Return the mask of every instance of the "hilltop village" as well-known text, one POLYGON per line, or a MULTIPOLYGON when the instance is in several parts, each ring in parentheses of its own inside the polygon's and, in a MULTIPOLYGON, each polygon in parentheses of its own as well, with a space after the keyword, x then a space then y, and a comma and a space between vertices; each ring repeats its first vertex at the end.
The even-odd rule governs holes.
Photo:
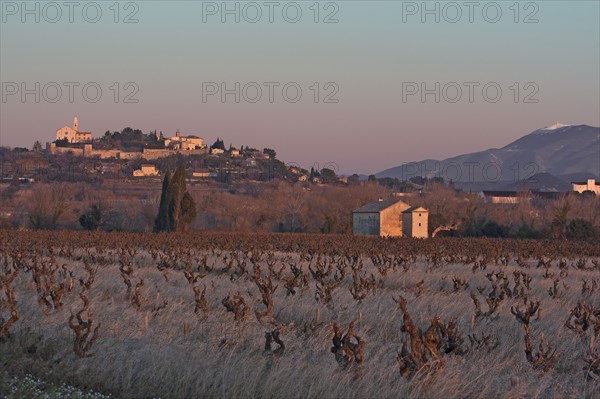
MULTIPOLYGON (((204 139, 194 135, 183 135, 178 131, 170 138, 163 137, 162 132, 145 135, 138 131, 132 131, 130 142, 139 143, 138 149, 134 144, 130 149, 111 143, 110 139, 115 135, 109 132, 103 137, 95 141, 92 136, 91 132, 79 132, 79 124, 76 116, 71 127, 67 125, 56 131, 56 141, 47 144, 47 149, 50 154, 69 153, 73 155, 89 158, 94 157, 101 159, 113 158, 118 159, 139 159, 152 160, 178 154, 187 155, 200 155, 207 154, 209 150, 211 154, 223 154, 225 149, 213 147, 207 149, 204 139)), ((231 153, 239 155, 239 150, 231 148, 231 153)), ((120 134, 125 136, 130 130, 126 130, 120 134)))
POLYGON ((275 150, 267 148, 261 150, 247 146, 235 147, 219 138, 209 146, 202 137, 177 131, 171 135, 156 131, 146 133, 128 127, 119 132, 108 132, 96 139, 91 132, 80 130, 79 119, 75 117, 72 124, 63 126, 55 132, 55 140, 47 143, 44 151, 39 141, 35 144, 32 151, 22 148, 13 148, 12 155, 3 154, 3 176, 5 180, 16 176, 29 182, 40 181, 84 181, 91 182, 99 180, 116 179, 123 181, 139 179, 158 180, 164 172, 183 162, 189 179, 196 180, 210 179, 223 183, 239 180, 250 181, 262 181, 281 179, 317 184, 347 184, 348 178, 338 176, 333 167, 314 167, 309 170, 297 165, 287 165, 277 159, 275 150), (15 153, 21 154, 16 158, 15 153))

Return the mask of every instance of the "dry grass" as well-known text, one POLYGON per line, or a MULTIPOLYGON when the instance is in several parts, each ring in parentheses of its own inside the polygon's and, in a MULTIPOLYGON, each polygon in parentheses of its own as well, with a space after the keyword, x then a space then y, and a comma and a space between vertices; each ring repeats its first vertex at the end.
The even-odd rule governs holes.
MULTIPOLYGON (((396 266, 376 267, 371 256, 364 255, 352 260, 341 255, 315 256, 309 262, 303 249, 296 252, 220 251, 184 247, 192 257, 181 256, 175 264, 157 256, 171 250, 133 246, 128 254, 108 246, 88 253, 76 243, 71 251, 54 247, 52 256, 47 245, 26 245, 19 273, 11 284, 20 317, 0 343, 1 368, 16 376, 30 374, 54 383, 63 383, 120 397, 353 397, 462 398, 467 397, 504 398, 594 398, 600 393, 599 375, 589 372, 590 338, 594 335, 593 326, 580 334, 564 325, 579 301, 597 309, 600 305, 599 291, 582 293, 583 281, 600 280, 600 270, 591 263, 594 257, 577 266, 577 258, 564 256, 568 266, 559 268, 560 259, 552 260, 549 268, 536 267, 540 259, 511 258, 507 265, 488 263, 485 270, 463 262, 431 262, 431 253, 418 254, 413 260, 396 266), (443 366, 430 364, 403 378, 396 359, 408 334, 401 331, 404 313, 395 300, 403 296, 409 314, 416 327, 425 332, 437 315, 443 323, 455 318, 465 354, 443 354, 443 366), (510 312, 524 310, 524 297, 515 289, 516 295, 497 300, 491 313, 487 301, 495 283, 500 293, 503 272, 513 290, 515 270, 531 276, 530 288, 523 291, 527 300, 540 300, 541 314, 532 315, 528 323, 534 348, 528 362, 523 324, 510 312), (53 261, 73 273, 74 286, 70 291, 56 271, 55 287, 66 287, 59 307, 40 304, 30 265, 37 256, 40 263, 53 261), (76 324, 83 304, 80 292, 84 292, 90 306, 81 315, 81 323, 93 320, 88 343, 95 327, 101 324, 98 337, 81 357, 74 352, 74 333, 68 319, 76 324), (361 361, 343 361, 331 352, 335 322, 344 335, 352 321, 354 339, 349 339, 351 349, 362 342, 361 361), (534 366, 541 334, 559 355, 549 368, 534 366), (227 310, 223 303, 227 298, 242 298, 249 310, 243 317, 227 310), (266 348, 265 336, 277 331, 286 348, 281 350, 273 340, 271 349, 266 348), (331 300, 316 299, 317 287, 331 283, 331 300), (133 282, 130 291, 122 278, 124 261, 130 261, 132 272, 125 275, 133 282), (295 279, 289 264, 294 264, 308 277, 295 279), (479 299, 482 314, 476 317, 472 293, 479 299), (290 280, 297 294, 288 295, 290 280), (205 286, 203 308, 197 309, 205 286), (96 266, 93 282, 84 287, 96 266)), ((6 256, 15 241, 4 235, 1 249, 6 256)), ((0 316, 11 315, 5 296, 1 296, 0 316)), ((14 258, 3 256, 3 271, 11 269, 14 258)), ((43 235, 31 239, 43 242, 43 235)))

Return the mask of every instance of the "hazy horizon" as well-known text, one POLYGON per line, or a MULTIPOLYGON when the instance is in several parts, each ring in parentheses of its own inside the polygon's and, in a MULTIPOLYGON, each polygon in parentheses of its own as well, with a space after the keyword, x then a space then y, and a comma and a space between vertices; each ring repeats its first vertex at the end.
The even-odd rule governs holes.
POLYGON ((22 15, 21 2, 2 2, 0 25, 0 78, 3 87, 0 102, 0 145, 31 147, 34 141, 53 141, 56 130, 78 117, 81 131, 91 131, 95 137, 127 127, 173 135, 175 130, 204 137, 209 145, 219 136, 228 145, 274 148, 281 160, 307 167, 336 163, 340 173, 374 173, 411 161, 442 158, 502 146, 528 133, 557 122, 600 126, 600 3, 593 1, 520 2, 517 11, 513 2, 477 2, 471 23, 465 7, 459 20, 452 2, 428 2, 429 7, 439 7, 440 23, 433 14, 421 14, 421 2, 359 1, 315 2, 278 2, 270 22, 263 2, 226 2, 233 9, 238 6, 240 22, 235 22, 235 14, 220 13, 221 2, 153 1, 119 3, 118 16, 112 2, 97 2, 103 16, 93 23, 93 8, 84 19, 80 10, 93 2, 80 2, 70 23, 67 8, 63 8, 61 19, 41 2, 27 2, 33 13, 22 15), (237 104, 232 93, 221 102, 220 93, 206 94, 222 83, 233 89, 236 82, 249 89, 237 104), (96 103, 83 98, 81 88, 89 82, 102 89, 102 96, 96 103), (292 82, 303 91, 298 102, 285 100, 281 87, 292 82), (423 103, 419 93, 406 94, 425 83, 429 90, 438 82, 440 102, 428 93, 423 103), (481 95, 483 86, 500 87, 503 95, 495 102, 481 95), (15 87, 33 89, 40 82, 39 103, 34 94, 10 93, 15 87), (268 101, 266 82, 274 82, 274 102, 268 101), (64 89, 59 101, 51 102, 56 84, 64 89), (75 83, 73 103, 68 100, 67 82, 75 83), (257 85, 263 89, 261 100, 252 103, 257 85), (473 102, 467 100, 469 84, 475 86, 473 102), (496 22, 492 22, 496 8, 496 3, 503 14, 496 22), (462 97, 453 103, 456 87, 462 88, 462 97), (264 15, 254 23, 256 9, 256 3, 264 15), (292 23, 297 8, 303 13, 298 22, 292 23), (288 15, 284 16, 280 9, 293 4, 288 15), (320 99, 315 99, 316 81, 320 99))

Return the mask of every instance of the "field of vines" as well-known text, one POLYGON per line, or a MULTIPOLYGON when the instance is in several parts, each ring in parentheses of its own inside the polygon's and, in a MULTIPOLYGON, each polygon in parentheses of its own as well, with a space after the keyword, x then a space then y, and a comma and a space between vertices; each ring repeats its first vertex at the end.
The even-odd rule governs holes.
MULTIPOLYGON (((0 366, 5 379, 36 378, 58 387, 65 383, 79 391, 126 398, 247 398, 472 398, 599 398, 600 390, 600 244, 591 242, 491 239, 439 238, 426 240, 388 239, 327 235, 190 233, 186 234, 0 231, 0 366)), ((5 385, 0 382, 0 397, 11 397, 5 385)))

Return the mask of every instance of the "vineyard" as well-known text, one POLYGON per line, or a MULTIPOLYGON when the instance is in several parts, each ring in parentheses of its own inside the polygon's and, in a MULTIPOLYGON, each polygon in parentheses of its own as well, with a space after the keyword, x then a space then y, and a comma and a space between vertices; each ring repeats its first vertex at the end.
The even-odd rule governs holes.
MULTIPOLYGON (((448 398, 483 397, 598 398, 600 388, 600 246, 594 242, 461 238, 439 238, 427 240, 386 239, 331 235, 194 233, 190 234, 0 231, 0 370, 11 378, 31 375, 53 384, 63 384, 116 397, 287 397, 367 397, 448 398)), ((9 395, 0 383, 0 398, 9 395)))

